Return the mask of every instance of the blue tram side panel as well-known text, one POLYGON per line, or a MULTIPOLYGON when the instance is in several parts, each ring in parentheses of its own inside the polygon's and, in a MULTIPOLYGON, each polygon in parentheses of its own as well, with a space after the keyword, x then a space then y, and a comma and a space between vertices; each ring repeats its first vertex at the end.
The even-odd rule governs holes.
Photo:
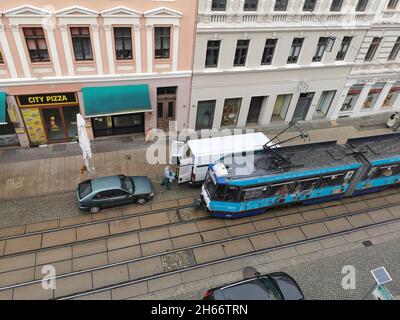
POLYGON ((342 198, 346 194, 356 173, 363 165, 353 154, 349 152, 346 146, 339 145, 334 141, 329 142, 279 148, 279 152, 284 158, 289 158, 292 166, 287 170, 276 170, 273 161, 267 157, 264 151, 254 154, 253 159, 249 158, 246 165, 233 161, 229 164, 218 163, 210 165, 210 169, 202 191, 203 202, 213 216, 231 218, 248 216, 265 212, 268 208, 296 203, 313 203, 342 198))
POLYGON ((348 140, 347 144, 359 152, 359 158, 363 160, 366 169, 364 174, 359 180, 355 188, 354 195, 363 194, 382 190, 399 183, 400 181, 400 134, 398 133, 385 135, 351 139, 348 140))
POLYGON ((291 166, 284 170, 277 170, 273 160, 263 151, 256 153, 245 162, 232 159, 228 163, 223 158, 220 163, 211 165, 202 189, 202 201, 214 217, 238 218, 262 213, 273 207, 297 203, 309 204, 349 197, 355 194, 378 191, 400 182, 400 133, 372 137, 352 139, 344 145, 339 145, 335 141, 279 148, 279 154, 284 157, 290 159, 291 166))

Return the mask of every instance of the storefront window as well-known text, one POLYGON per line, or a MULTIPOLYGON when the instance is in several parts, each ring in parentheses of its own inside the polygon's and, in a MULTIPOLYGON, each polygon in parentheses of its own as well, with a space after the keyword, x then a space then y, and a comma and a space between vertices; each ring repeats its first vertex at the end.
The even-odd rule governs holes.
POLYGON ((392 87, 389 92, 384 101, 382 105, 382 108, 389 108, 393 107, 394 103, 396 100, 400 92, 400 82, 396 82, 392 87))
POLYGON ((286 117, 287 112, 289 108, 292 97, 292 94, 288 94, 284 95, 279 95, 277 96, 271 120, 271 122, 277 122, 284 121, 286 117))
POLYGON ((50 108, 46 109, 43 109, 42 112, 45 123, 45 124, 47 131, 47 136, 49 140, 49 141, 60 140, 66 139, 65 138, 65 132, 62 121, 60 110, 57 108, 50 108))
POLYGON ((63 108, 64 117, 66 126, 67 126, 68 135, 68 139, 71 141, 76 141, 78 138, 77 123, 76 116, 78 112, 79 114, 79 107, 77 106, 70 106, 72 107, 67 107, 63 108))
POLYGON ((233 126, 237 125, 242 98, 234 98, 232 99, 225 99, 221 124, 221 126, 233 126))
POLYGON ((373 109, 377 100, 385 85, 385 83, 378 83, 374 85, 373 86, 370 90, 368 95, 363 105, 363 110, 368 110, 373 109))
POLYGON ((319 100, 314 116, 314 118, 325 117, 327 114, 334 98, 336 93, 336 90, 332 90, 328 91, 323 91, 319 100))
POLYGON ((96 117, 92 118, 93 131, 95 137, 107 136, 124 134, 133 133, 144 133, 144 113, 134 113, 130 114, 112 116, 96 117))
POLYGON ((196 130, 207 129, 211 129, 213 125, 214 114, 215 110, 216 100, 209 100, 205 101, 199 101, 198 104, 197 109, 196 126, 196 130))
POLYGON ((341 111, 344 112, 348 111, 352 111, 360 94, 362 90, 364 85, 353 85, 350 89, 342 106, 341 111))

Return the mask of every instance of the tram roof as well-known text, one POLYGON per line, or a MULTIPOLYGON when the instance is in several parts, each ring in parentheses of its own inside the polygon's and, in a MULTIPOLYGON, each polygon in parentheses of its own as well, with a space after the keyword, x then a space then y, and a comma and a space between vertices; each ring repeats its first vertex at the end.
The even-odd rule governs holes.
POLYGON ((292 166, 284 171, 279 171, 273 168, 271 160, 267 159, 265 152, 259 152, 254 155, 254 168, 237 164, 234 162, 228 166, 228 176, 224 178, 230 181, 239 180, 247 181, 255 179, 255 182, 269 182, 319 174, 327 174, 331 172, 350 170, 361 166, 360 161, 357 160, 347 146, 342 145, 338 145, 336 141, 325 142, 283 147, 279 148, 279 154, 284 157, 289 158, 292 166))
POLYGON ((392 133, 388 134, 376 136, 372 136, 350 139, 346 143, 354 147, 357 151, 361 152, 364 157, 372 164, 378 165, 387 163, 392 162, 400 162, 400 133, 392 133))

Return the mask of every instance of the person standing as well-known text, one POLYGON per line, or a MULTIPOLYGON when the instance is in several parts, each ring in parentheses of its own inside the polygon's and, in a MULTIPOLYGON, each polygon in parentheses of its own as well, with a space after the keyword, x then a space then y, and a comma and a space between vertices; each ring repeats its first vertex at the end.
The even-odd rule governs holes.
POLYGON ((162 186, 165 185, 167 190, 170 190, 170 184, 174 181, 175 177, 174 172, 173 174, 172 170, 171 170, 169 165, 167 165, 164 170, 163 179, 161 184, 162 186))

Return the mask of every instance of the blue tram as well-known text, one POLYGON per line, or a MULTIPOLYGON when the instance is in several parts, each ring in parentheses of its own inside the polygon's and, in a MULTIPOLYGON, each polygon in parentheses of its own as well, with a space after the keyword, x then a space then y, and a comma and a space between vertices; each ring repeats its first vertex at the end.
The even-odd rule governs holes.
POLYGON ((232 158, 228 159, 224 158, 219 162, 210 166, 205 182, 202 187, 201 201, 213 217, 238 218, 263 213, 269 208, 297 203, 309 204, 327 201, 369 192, 378 191, 400 182, 400 133, 362 138, 350 139, 346 144, 341 145, 334 141, 293 146, 264 150, 236 161, 232 158))

